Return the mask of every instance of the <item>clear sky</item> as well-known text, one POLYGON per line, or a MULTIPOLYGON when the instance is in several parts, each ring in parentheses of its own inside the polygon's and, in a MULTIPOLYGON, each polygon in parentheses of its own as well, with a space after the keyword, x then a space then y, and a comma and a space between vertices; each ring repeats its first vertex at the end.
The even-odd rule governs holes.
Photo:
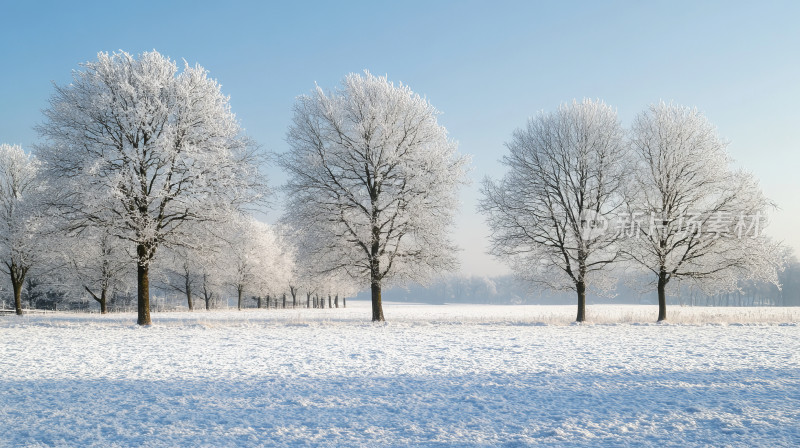
MULTIPOLYGON (((346 73, 367 70, 410 86, 443 112, 440 121, 460 144, 460 150, 473 156, 472 186, 464 191, 456 238, 462 249, 463 273, 496 275, 507 270, 485 253, 488 231, 475 210, 479 181, 486 175, 497 177, 504 171, 498 161, 513 130, 540 110, 550 110, 571 99, 598 98, 617 108, 624 125, 649 104, 661 100, 697 107, 718 127, 738 165, 753 171, 761 180, 764 191, 779 205, 767 233, 800 251, 800 2, 674 1, 641 2, 587 1, 409 1, 247 2, 225 1, 147 2, 49 2, 0 0, 0 142, 21 144, 28 148, 38 140, 32 127, 39 122, 53 83, 67 83, 80 62, 96 59, 97 52, 123 50, 134 54, 154 49, 174 59, 202 64, 220 82, 247 133, 272 151, 286 150, 285 136, 295 96, 311 91, 315 81, 324 88, 334 88, 346 73)), ((270 170, 274 185, 283 182, 284 176, 275 168, 270 170)), ((281 212, 277 208, 269 214, 272 220, 281 212)))

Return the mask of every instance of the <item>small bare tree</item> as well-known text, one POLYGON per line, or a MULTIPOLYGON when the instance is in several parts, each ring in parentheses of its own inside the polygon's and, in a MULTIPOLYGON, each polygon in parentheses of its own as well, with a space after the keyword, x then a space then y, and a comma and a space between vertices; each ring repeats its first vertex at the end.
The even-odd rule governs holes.
POLYGON ((608 290, 614 282, 599 272, 621 258, 617 245, 618 236, 606 231, 605 216, 618 211, 624 202, 626 150, 623 131, 614 110, 601 102, 585 100, 563 105, 554 113, 543 113, 529 120, 526 128, 515 131, 511 141, 506 145, 510 153, 501 160, 509 172, 499 181, 485 179, 480 210, 486 214, 491 232, 491 253, 507 262, 521 278, 554 290, 575 290, 578 298, 577 322, 586 320, 585 308, 587 287, 592 286, 600 290, 608 290))
POLYGON ((58 235, 65 249, 62 254, 64 260, 62 277, 70 279, 67 283, 75 292, 86 292, 98 303, 102 314, 106 314, 108 310, 108 303, 116 291, 122 292, 128 290, 131 284, 131 276, 133 261, 130 255, 126 250, 125 242, 112 235, 104 228, 86 230, 78 235, 58 235))
POLYGON ((208 238, 205 242, 198 241, 194 244, 168 248, 167 254, 160 262, 163 280, 159 286, 162 289, 183 295, 186 299, 188 310, 192 312, 195 308, 194 297, 202 297, 201 286, 203 279, 203 272, 210 270, 217 270, 216 263, 220 251, 217 247, 220 242, 213 235, 203 231, 202 226, 194 226, 199 236, 208 238))

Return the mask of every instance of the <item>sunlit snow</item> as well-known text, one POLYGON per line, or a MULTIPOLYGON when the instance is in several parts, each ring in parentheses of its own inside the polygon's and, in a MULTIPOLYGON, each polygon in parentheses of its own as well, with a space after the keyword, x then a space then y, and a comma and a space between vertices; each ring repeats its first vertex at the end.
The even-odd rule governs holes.
POLYGON ((348 309, 219 311, 186 313, 154 313, 152 327, 138 327, 132 314, 93 315, 58 313, 0 317, 0 418, 4 428, 0 445, 15 446, 527 446, 669 445, 788 446, 800 444, 800 310, 783 308, 670 308, 670 324, 652 324, 655 306, 589 306, 587 325, 573 325, 574 306, 417 305, 385 304, 387 323, 369 324, 369 302, 348 301, 348 309))

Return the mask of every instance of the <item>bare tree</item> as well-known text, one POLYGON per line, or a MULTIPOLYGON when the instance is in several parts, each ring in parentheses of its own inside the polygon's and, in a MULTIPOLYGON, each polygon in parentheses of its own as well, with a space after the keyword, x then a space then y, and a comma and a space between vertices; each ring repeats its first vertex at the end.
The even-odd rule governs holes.
POLYGON ((289 196, 285 221, 305 236, 298 250, 318 261, 322 271, 344 271, 354 278, 370 284, 372 295, 372 320, 384 321, 380 289, 388 282, 425 281, 434 272, 454 269, 456 265, 455 248, 448 235, 457 205, 457 189, 465 180, 465 169, 468 159, 456 153, 456 144, 447 138, 446 130, 435 120, 438 112, 424 99, 403 85, 395 86, 384 77, 376 77, 366 71, 365 75, 349 74, 338 91, 327 93, 318 87, 313 94, 299 97, 294 108, 294 118, 287 137, 291 149, 279 161, 291 175, 285 189, 289 196))
POLYGON ((571 289, 577 292, 578 302, 577 322, 585 321, 586 288, 592 286, 600 290, 608 290, 613 282, 599 272, 621 258, 617 245, 617 237, 604 229, 604 215, 616 212, 623 204, 625 155, 624 134, 614 110, 601 102, 585 100, 563 105, 554 113, 543 113, 529 120, 526 128, 515 131, 511 141, 506 145, 510 153, 501 160, 509 172, 499 181, 485 179, 480 210, 486 214, 491 232, 491 253, 507 262, 522 279, 557 290, 571 289))
POLYGON ((209 268, 204 268, 201 274, 200 289, 200 297, 204 300, 205 308, 207 311, 211 309, 212 305, 219 299, 220 295, 219 291, 220 287, 212 276, 208 269, 209 268))
POLYGON ((159 286, 163 290, 174 292, 185 296, 188 310, 193 311, 195 307, 194 298, 199 294, 204 270, 214 266, 215 253, 208 245, 200 244, 192 247, 183 246, 170 248, 166 257, 162 257, 161 268, 163 280, 159 286))
POLYGON ((164 286, 165 289, 170 289, 185 296, 187 303, 187 307, 189 311, 194 311, 194 297, 197 288, 201 280, 201 271, 193 262, 192 258, 187 256, 182 256, 178 254, 173 254, 172 265, 167 273, 167 279, 164 286))
POLYGON ((708 291, 732 291, 741 279, 753 279, 778 284, 778 272, 783 264, 783 251, 780 246, 768 240, 761 232, 767 224, 768 211, 773 205, 762 193, 757 181, 749 172, 731 169, 731 160, 726 152, 726 144, 705 117, 695 109, 660 102, 637 116, 632 127, 631 143, 638 165, 634 172, 634 187, 631 194, 629 214, 624 221, 631 226, 626 250, 635 262, 655 275, 659 302, 658 322, 665 320, 667 286, 671 281, 688 280, 708 291))
POLYGON ((106 314, 108 310, 108 302, 116 291, 126 291, 130 287, 132 279, 127 274, 131 272, 133 262, 131 256, 126 251, 122 241, 103 228, 99 229, 87 229, 79 235, 59 235, 65 249, 63 255, 67 262, 63 264, 64 271, 60 276, 71 279, 67 283, 75 290, 88 293, 100 306, 101 314, 106 314))
POLYGON ((58 183, 59 194, 54 201, 73 229, 89 227, 107 227, 119 238, 129 241, 135 248, 137 266, 138 324, 150 325, 149 288, 149 267, 160 245, 185 245, 189 235, 183 230, 187 222, 224 222, 231 210, 263 197, 264 182, 257 167, 257 155, 241 134, 241 129, 229 107, 229 99, 221 93, 219 84, 200 66, 185 66, 180 74, 174 62, 154 51, 135 57, 127 53, 99 53, 97 61, 83 64, 83 70, 75 71, 71 84, 56 87, 45 113, 46 121, 36 129, 47 142, 36 149, 51 180, 58 183))

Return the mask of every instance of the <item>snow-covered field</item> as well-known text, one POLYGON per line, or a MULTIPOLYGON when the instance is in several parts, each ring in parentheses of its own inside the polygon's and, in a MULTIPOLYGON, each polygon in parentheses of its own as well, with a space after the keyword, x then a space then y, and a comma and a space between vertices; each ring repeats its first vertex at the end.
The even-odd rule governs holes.
POLYGON ((385 305, 386 324, 371 324, 367 302, 349 301, 347 309, 230 311, 153 314, 153 327, 137 328, 133 314, 108 315, 52 314, 0 317, 0 446, 512 446, 688 446, 799 446, 800 438, 800 310, 775 308, 670 308, 670 325, 651 324, 657 314, 654 306, 589 306, 590 325, 572 325, 574 306, 385 305))

